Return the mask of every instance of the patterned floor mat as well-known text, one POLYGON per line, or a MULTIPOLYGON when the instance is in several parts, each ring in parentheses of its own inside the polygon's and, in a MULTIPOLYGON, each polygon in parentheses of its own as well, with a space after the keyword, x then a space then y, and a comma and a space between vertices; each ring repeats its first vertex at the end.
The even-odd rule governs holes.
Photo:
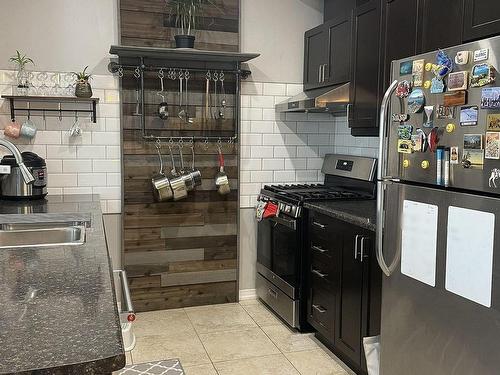
POLYGON ((167 360, 150 362, 131 365, 127 366, 121 370, 115 372, 115 374, 122 375, 184 375, 184 371, 178 359, 173 359, 171 360, 167 360))

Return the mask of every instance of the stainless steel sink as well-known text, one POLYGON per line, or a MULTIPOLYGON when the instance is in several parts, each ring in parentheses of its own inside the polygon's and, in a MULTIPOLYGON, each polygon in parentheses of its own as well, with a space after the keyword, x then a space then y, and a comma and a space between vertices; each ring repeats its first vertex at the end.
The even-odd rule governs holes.
POLYGON ((10 223, 6 223, 0 224, 0 231, 6 231, 29 230, 48 229, 69 227, 84 226, 89 227, 91 222, 83 221, 50 221, 48 222, 36 222, 10 223))
POLYGON ((30 223, 2 224, 0 232, 0 249, 5 248, 38 247, 59 246, 63 245, 68 246, 82 245, 85 241, 85 225, 81 223, 69 223, 71 222, 57 223, 53 222, 51 223, 30 223))

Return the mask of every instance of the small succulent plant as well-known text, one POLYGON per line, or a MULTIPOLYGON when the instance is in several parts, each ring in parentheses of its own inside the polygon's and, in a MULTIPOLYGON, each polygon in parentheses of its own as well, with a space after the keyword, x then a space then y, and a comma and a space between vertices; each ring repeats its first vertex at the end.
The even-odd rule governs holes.
POLYGON ((30 63, 34 65, 34 61, 30 58, 25 55, 26 54, 22 55, 17 49, 16 54, 16 55, 11 57, 11 58, 8 60, 17 64, 19 69, 22 70, 23 70, 28 63, 30 63))
POLYGON ((92 77, 92 75, 87 73, 86 71, 88 68, 88 66, 86 66, 82 72, 73 72, 75 75, 78 81, 83 82, 88 82, 92 77))

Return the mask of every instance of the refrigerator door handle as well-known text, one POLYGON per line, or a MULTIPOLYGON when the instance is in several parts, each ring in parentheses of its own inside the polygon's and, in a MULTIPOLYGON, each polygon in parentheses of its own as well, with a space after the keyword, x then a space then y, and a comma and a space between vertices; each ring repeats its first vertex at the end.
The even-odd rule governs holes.
POLYGON ((379 122, 379 147, 378 164, 377 179, 382 180, 386 175, 387 141, 387 137, 388 119, 387 113, 390 102, 391 95, 395 91, 398 84, 398 80, 394 80, 386 91, 381 102, 379 122))
POLYGON ((384 217, 385 184, 379 180, 377 183, 377 215, 376 238, 376 255, 379 266, 386 276, 390 276, 392 273, 392 269, 394 265, 388 266, 385 260, 383 252, 383 243, 384 217))
POLYGON ((358 252, 358 242, 360 235, 356 235, 355 238, 354 255, 354 259, 357 260, 358 252))

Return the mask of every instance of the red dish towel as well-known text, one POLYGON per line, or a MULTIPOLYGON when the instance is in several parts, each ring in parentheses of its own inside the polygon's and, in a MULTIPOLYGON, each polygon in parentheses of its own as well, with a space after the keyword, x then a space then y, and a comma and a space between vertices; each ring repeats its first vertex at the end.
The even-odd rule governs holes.
POLYGON ((278 205, 275 204, 271 202, 268 202, 264 210, 263 217, 264 218, 268 218, 277 216, 278 210, 278 205))

